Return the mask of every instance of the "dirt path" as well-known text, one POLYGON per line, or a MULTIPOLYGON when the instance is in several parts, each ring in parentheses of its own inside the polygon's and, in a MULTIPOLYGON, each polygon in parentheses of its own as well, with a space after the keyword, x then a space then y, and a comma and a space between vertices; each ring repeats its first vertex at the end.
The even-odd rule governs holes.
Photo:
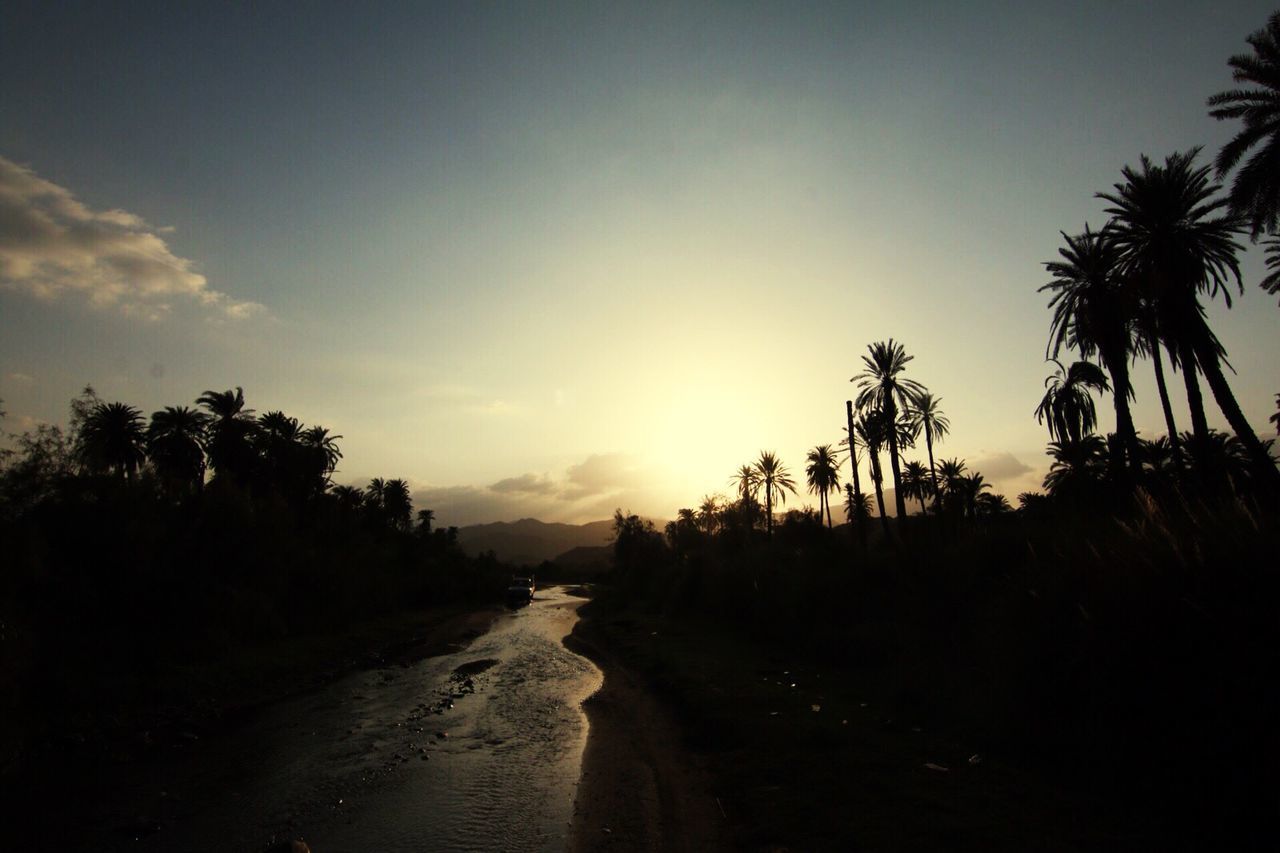
POLYGON ((714 851, 731 849, 723 811, 710 788, 709 775, 693 755, 684 750, 682 734, 674 718, 645 687, 637 675, 624 667, 601 640, 587 617, 565 641, 566 646, 596 663, 606 675, 602 689, 583 704, 590 726, 570 837, 570 853, 650 851, 714 851))

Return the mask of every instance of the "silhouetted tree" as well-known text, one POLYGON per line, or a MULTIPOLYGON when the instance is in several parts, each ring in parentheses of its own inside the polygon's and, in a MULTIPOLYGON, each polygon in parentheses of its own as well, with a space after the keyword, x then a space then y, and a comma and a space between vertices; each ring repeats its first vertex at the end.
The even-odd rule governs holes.
POLYGON ((855 493, 851 484, 845 484, 845 510, 846 518, 850 524, 865 522, 870 516, 871 512, 870 497, 865 494, 855 493))
POLYGON ((718 497, 708 495, 703 497, 698 512, 698 525, 706 535, 710 536, 715 534, 719 525, 720 505, 718 497))
POLYGON ((966 470, 966 463, 962 460, 952 458, 939 461, 938 474, 941 479, 944 499, 943 503, 944 508, 957 509, 963 514, 964 500, 961 482, 966 470))
POLYGON ((203 484, 205 468, 205 445, 208 416, 191 408, 168 406, 152 414, 146 435, 148 455, 162 479, 184 491, 198 491, 203 484))
POLYGON ((434 511, 429 509, 424 509, 417 512, 418 525, 417 530, 420 535, 427 536, 431 534, 432 525, 435 515, 434 511))
POLYGON ((1115 184, 1115 193, 1098 195, 1114 205, 1106 211, 1113 216, 1115 240, 1121 252, 1121 266, 1124 274, 1144 283, 1142 289, 1154 295, 1162 335, 1172 336, 1180 358, 1196 436, 1206 437, 1207 429, 1195 368, 1202 371, 1222 412, 1253 458, 1260 480, 1280 487, 1280 476, 1245 418, 1222 371, 1223 350, 1207 323, 1197 294, 1206 293, 1211 299, 1221 293, 1228 307, 1232 304, 1229 283, 1233 277, 1240 292, 1244 292, 1236 253, 1242 248, 1233 240, 1240 230, 1239 220, 1231 215, 1216 215, 1227 203, 1225 198, 1214 198, 1221 187, 1209 179, 1210 167, 1194 167, 1199 148, 1168 156, 1163 167, 1154 166, 1144 154, 1140 171, 1125 166, 1123 184, 1115 184))
POLYGON ((810 450, 807 456, 806 476, 809 491, 818 495, 820 503, 819 510, 820 518, 825 508, 828 529, 832 527, 829 499, 829 493, 839 489, 838 461, 830 445, 820 445, 810 450))
POLYGON ((196 404, 206 409, 212 417, 206 448, 210 464, 216 476, 232 478, 242 485, 247 485, 253 477, 256 459, 251 439, 255 430, 255 423, 252 419, 253 410, 245 407, 245 400, 242 388, 236 387, 234 391, 228 390, 220 392, 207 390, 196 400, 196 404))
MULTIPOLYGON (((869 356, 862 357, 866 369, 849 381, 857 381, 860 391, 855 402, 859 409, 875 409, 880 411, 887 425, 896 425, 900 412, 909 412, 924 389, 919 383, 901 376, 907 363, 915 357, 907 355, 903 346, 891 339, 886 342, 878 342, 868 346, 869 356)), ((896 429, 886 429, 886 435, 891 464, 897 513, 899 517, 906 517, 905 497, 902 493, 899 463, 899 446, 896 429)))
POLYGON ((1056 359, 1064 345, 1075 348, 1085 360, 1098 355, 1111 377, 1118 432, 1131 470, 1138 471, 1138 441, 1129 406, 1133 393, 1129 377, 1128 366, 1133 350, 1133 327, 1138 314, 1136 295, 1125 286, 1119 274, 1120 253, 1107 228, 1093 233, 1086 224, 1083 234, 1073 237, 1063 234, 1067 246, 1058 250, 1062 260, 1045 264, 1053 279, 1039 289, 1053 292, 1049 305, 1053 312, 1047 357, 1056 359))
POLYGON ((118 402, 98 404, 88 413, 79 435, 79 449, 82 463, 92 472, 110 472, 130 481, 146 461, 144 420, 139 409, 118 402))
POLYGON ((855 431, 867 449, 870 471, 882 526, 886 539, 891 537, 883 495, 883 479, 879 457, 879 452, 886 434, 883 413, 876 411, 869 411, 861 414, 855 425, 855 431))
POLYGON ((412 512, 412 504, 407 483, 401 479, 392 479, 385 482, 382 491, 382 513, 387 523, 398 530, 408 530, 412 512))
POLYGON ((1257 147, 1245 165, 1238 171, 1232 184, 1229 199, 1234 212, 1245 219, 1255 240, 1263 233, 1275 233, 1280 222, 1280 11, 1270 16, 1265 26, 1246 38, 1254 53, 1235 55, 1228 60, 1235 83, 1251 85, 1257 88, 1238 88, 1219 93, 1209 98, 1210 115, 1219 120, 1242 119, 1243 127, 1220 151, 1215 162, 1218 180, 1224 180, 1251 148, 1257 147))
POLYGON ((1050 358, 1058 367, 1057 373, 1045 379, 1046 392, 1035 412, 1037 423, 1047 423, 1050 439, 1078 441, 1084 436, 1093 433, 1097 422, 1094 402, 1089 392, 1091 388, 1103 391, 1110 390, 1106 378, 1099 367, 1090 362, 1079 361, 1066 368, 1059 362, 1050 358))
POLYGON ((775 501, 785 503, 787 490, 796 495, 796 487, 787 470, 774 453, 763 450, 755 465, 758 484, 765 496, 766 524, 768 535, 772 538, 773 528, 773 509, 775 501))
POLYGON ((948 419, 940 409, 941 398, 935 398, 929 391, 920 391, 910 411, 910 416, 917 432, 924 434, 929 461, 929 471, 932 483, 932 490, 935 495, 940 494, 933 451, 934 441, 940 441, 948 435, 950 425, 948 419))
POLYGON ((1094 495, 1105 474, 1107 453, 1105 441, 1100 436, 1090 435, 1078 440, 1051 442, 1048 449, 1053 461, 1043 483, 1044 487, 1052 497, 1071 501, 1083 505, 1094 495))
POLYGON ((907 463, 903 470, 902 487, 907 497, 916 499, 920 502, 922 515, 926 514, 925 498, 932 493, 932 485, 931 472, 926 470, 920 462, 912 461, 907 463))

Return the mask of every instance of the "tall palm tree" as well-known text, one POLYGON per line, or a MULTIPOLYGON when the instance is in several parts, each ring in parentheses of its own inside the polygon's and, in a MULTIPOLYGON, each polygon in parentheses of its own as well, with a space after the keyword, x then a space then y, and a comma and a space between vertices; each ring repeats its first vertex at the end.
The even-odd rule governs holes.
POLYGON ((766 524, 768 535, 772 537, 773 525, 773 508, 775 499, 784 504, 787 490, 796 495, 796 487, 787 470, 774 453, 763 450, 755 465, 759 487, 763 490, 766 502, 766 524))
MULTIPOLYGON (((876 409, 881 411, 887 424, 895 425, 900 411, 909 411, 924 388, 920 383, 900 376, 906 366, 915 357, 907 355, 903 346, 892 339, 886 342, 878 342, 868 346, 869 356, 862 356, 865 369, 849 381, 857 381, 860 391, 855 402, 859 409, 876 409)), ((899 448, 896 429, 888 429, 887 434, 897 511, 899 518, 906 516, 905 497, 901 491, 901 479, 899 467, 899 448)))
POLYGON ((1079 361, 1066 368, 1054 359, 1050 359, 1057 365, 1057 373, 1045 379, 1046 392, 1035 412, 1037 423, 1047 423, 1050 439, 1079 441, 1082 437, 1093 433, 1097 422, 1096 409, 1089 389, 1104 391, 1109 390, 1105 374, 1093 362, 1079 361))
POLYGON ((206 431, 209 419, 205 414, 184 406, 169 406, 153 413, 146 434, 148 454, 160 475, 170 482, 198 491, 203 483, 205 468, 205 451, 206 431))
POLYGON ((385 519, 396 529, 405 530, 409 528, 412 511, 412 502, 406 481, 399 479, 393 479, 385 482, 382 491, 382 507, 385 519))
POLYGON ((343 457, 336 441, 344 437, 340 435, 331 435, 328 429, 319 425, 306 428, 300 435, 300 441, 308 450, 313 475, 318 481, 318 489, 322 491, 335 471, 338 461, 343 457))
POLYGON ((940 441, 948 435, 950 425, 948 419, 940 409, 941 398, 935 398, 929 391, 922 391, 917 397, 910 414, 917 431, 924 434, 929 461, 929 470, 932 483, 932 489, 935 496, 939 493, 936 469, 933 452, 934 440, 940 441))
POLYGON ((709 536, 714 535, 719 525, 720 507, 719 499, 715 496, 707 495, 703 497, 698 512, 698 519, 699 525, 703 532, 709 536))
POLYGON ((1264 233, 1275 234, 1280 223, 1280 11, 1270 16, 1265 27, 1246 38, 1254 53, 1232 56, 1228 61, 1233 70, 1233 81, 1257 88, 1238 88, 1222 92, 1209 98, 1210 115, 1219 120, 1242 119, 1243 126, 1236 136, 1223 147, 1215 161, 1217 179, 1222 181, 1235 168, 1250 149, 1257 146, 1252 155, 1236 175, 1231 187, 1229 201, 1234 212, 1246 220, 1254 240, 1264 233))
POLYGON ((743 465, 730 479, 730 484, 736 487, 740 500, 746 501, 757 494, 760 486, 757 469, 751 465, 743 465))
POLYGON ((925 498, 932 493, 931 472, 926 470, 922 463, 914 460, 906 464, 903 471, 903 488, 908 498, 916 498, 920 502, 922 515, 926 514, 925 498))
POLYGON ((883 415, 877 411, 868 411, 861 414, 855 426, 855 431, 862 440, 869 458, 870 472, 882 526, 887 541, 891 536, 883 495, 883 477, 878 456, 886 434, 883 415))
POLYGON ((966 476, 959 477, 957 481, 958 490, 963 500, 966 515, 971 518, 977 518, 978 500, 983 492, 990 489, 991 485, 985 481, 982 475, 976 471, 966 476))
POLYGON ((819 445, 808 452, 807 459, 806 474, 809 491, 818 495, 820 503, 819 510, 820 517, 825 507, 828 528, 833 527, 830 509, 829 493, 839 489, 838 460, 830 445, 819 445))
POLYGON ((1179 354, 1192 414, 1193 430, 1198 437, 1207 438, 1207 428, 1196 375, 1198 368, 1208 382, 1220 409, 1249 453, 1262 481, 1280 488, 1280 476, 1237 403, 1222 370, 1223 350, 1207 323, 1197 295, 1204 293, 1211 299, 1221 293, 1229 308, 1231 304, 1230 281, 1234 279, 1239 292, 1244 292, 1237 255, 1241 247, 1234 239, 1241 231, 1240 219, 1222 212, 1228 200, 1216 196, 1221 187, 1209 179, 1210 166, 1194 167, 1199 148, 1168 156, 1163 166, 1155 166, 1144 154, 1139 171, 1127 166, 1122 172, 1126 182, 1115 185, 1115 192, 1097 194, 1113 205, 1106 211, 1113 216, 1115 240, 1121 252, 1121 272, 1139 282, 1141 290, 1154 295, 1162 333, 1168 336, 1179 354))
POLYGON ((1133 393, 1127 366, 1133 351, 1133 329, 1138 312, 1133 292, 1125 287, 1118 273, 1120 253, 1108 227, 1093 233, 1086 223, 1084 232, 1074 237, 1062 233, 1067 246, 1060 249, 1061 261, 1051 261, 1044 264, 1053 278, 1038 290, 1053 292, 1049 305, 1053 312, 1047 357, 1056 359, 1064 345, 1075 348, 1085 360, 1098 356, 1111 376, 1117 427, 1130 469, 1136 473, 1139 469, 1138 441, 1129 406, 1133 393))
MULTIPOLYGON (((846 403, 846 438, 844 442, 849 453, 852 485, 851 499, 858 505, 862 505, 864 497, 860 486, 859 463, 857 447, 857 438, 858 434, 853 412, 853 401, 849 400, 846 403)), ((860 545, 864 551, 867 545, 866 528, 866 516, 858 514, 849 517, 851 525, 856 528, 856 534, 860 545)))
POLYGON ((245 482, 253 475, 255 460, 250 441, 254 432, 253 410, 246 407, 242 388, 237 386, 234 390, 220 391, 206 390, 196 401, 197 405, 203 407, 212 418, 207 446, 209 464, 218 476, 227 476, 245 482))
POLYGON ((144 421, 140 410, 123 403, 113 402, 108 404, 99 403, 90 410, 80 430, 80 452, 83 463, 92 472, 110 472, 130 481, 146 460, 144 421))
POLYGON ((421 535, 425 536, 430 534, 435 515, 434 511, 430 509, 418 510, 416 514, 418 521, 418 531, 421 535))
POLYGON ((966 463, 962 460, 954 458, 939 460, 938 472, 942 480, 943 495, 947 499, 943 506, 960 506, 963 510, 962 489, 961 481, 966 471, 966 463))

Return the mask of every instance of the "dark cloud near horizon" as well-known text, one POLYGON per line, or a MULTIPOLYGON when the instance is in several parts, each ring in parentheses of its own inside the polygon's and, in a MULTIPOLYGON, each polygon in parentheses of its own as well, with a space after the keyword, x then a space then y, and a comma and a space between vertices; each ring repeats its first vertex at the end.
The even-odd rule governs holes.
POLYGON ((506 478, 489 485, 488 489, 494 492, 506 493, 549 494, 555 492, 558 486, 546 475, 537 475, 528 473, 517 477, 506 478))

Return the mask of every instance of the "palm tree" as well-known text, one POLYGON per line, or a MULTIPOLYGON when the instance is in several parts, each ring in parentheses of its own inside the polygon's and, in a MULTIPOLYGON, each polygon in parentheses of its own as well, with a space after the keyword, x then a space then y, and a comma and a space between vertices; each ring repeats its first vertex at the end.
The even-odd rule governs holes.
POLYGON ((949 434, 949 421, 940 408, 941 398, 935 398, 929 391, 922 391, 917 397, 910 413, 917 431, 924 433, 929 460, 929 470, 932 482, 932 490, 935 495, 939 494, 937 475, 933 453, 933 445, 935 440, 939 441, 949 434))
POLYGON ((412 503, 407 483, 401 479, 393 479, 386 482, 381 491, 381 500, 384 517, 395 528, 406 531, 409 527, 412 511, 412 503))
MULTIPOLYGON (((900 376, 908 362, 915 358, 906 354, 904 347, 891 339, 886 342, 878 342, 868 346, 869 356, 862 357, 866 369, 849 381, 857 381, 860 391, 855 402, 859 409, 876 409, 881 411, 887 424, 896 425, 899 411, 909 411, 914 405, 919 394, 926 390, 917 382, 900 376)), ((897 429, 888 429, 887 436, 898 517, 906 517, 905 498, 901 490, 897 434, 897 429)))
POLYGON ((943 495, 947 498, 946 505, 954 506, 959 504, 963 510, 963 503, 961 499, 961 481, 966 470, 966 463, 962 460, 953 458, 939 460, 938 472, 942 480, 943 495))
POLYGON ((820 517, 825 506, 828 529, 832 527, 829 497, 829 493, 839 489, 838 460, 830 445, 819 445, 808 452, 806 472, 809 491, 818 495, 820 503, 819 510, 820 517))
MULTIPOLYGON (((857 445, 857 432, 853 412, 853 401, 849 400, 846 403, 846 438, 844 442, 849 452, 852 483, 851 499, 860 507, 863 503, 864 497, 860 487, 859 464, 857 445)), ((861 548, 865 551, 867 545, 866 530, 866 517, 861 514, 850 518, 851 525, 856 519, 856 533, 861 548)))
POLYGON ((740 500, 744 501, 755 496, 758 492, 760 486, 757 469, 750 465, 743 465, 730 479, 730 485, 736 486, 740 500))
POLYGON ((717 496, 706 495, 703 498, 698 511, 698 520, 700 528, 709 536, 715 534, 719 523, 720 504, 717 496))
POLYGON ((1091 388, 1103 391, 1110 390, 1105 374, 1091 362, 1077 361, 1067 368, 1055 360, 1051 359, 1057 366, 1057 372, 1045 379, 1046 392, 1035 412, 1037 423, 1046 423, 1051 439, 1068 440, 1078 440, 1085 435, 1093 433, 1097 423, 1096 408, 1089 392, 1091 388))
POLYGON ((1051 497, 1081 500, 1088 497, 1102 480, 1106 469, 1106 443, 1100 436, 1090 435, 1078 440, 1067 440, 1050 443, 1048 452, 1054 458, 1049 471, 1044 478, 1043 485, 1051 497))
POLYGON ((978 471, 965 476, 959 477, 956 482, 959 493, 963 501, 965 514, 969 517, 976 518, 977 514, 978 500, 984 491, 991 488, 990 484, 985 482, 983 477, 978 471))
POLYGON ((855 431, 867 449, 870 465, 870 472, 880 517, 886 540, 892 536, 887 519, 883 493, 883 477, 879 460, 879 454, 886 431, 884 427, 882 413, 870 411, 861 414, 855 426, 855 431))
POLYGON ((431 529, 435 516, 434 511, 430 509, 418 510, 416 514, 418 521, 418 531, 422 536, 426 536, 431 533, 431 529))
POLYGON ((237 386, 234 391, 228 390, 220 392, 207 390, 196 400, 197 405, 205 408, 212 417, 207 448, 210 465, 218 476, 225 475, 246 482, 252 474, 254 465, 253 452, 249 442, 256 427, 252 419, 253 410, 245 407, 245 400, 242 388, 237 386))
POLYGON ((1137 313, 1136 299, 1118 275, 1120 254, 1108 227, 1093 233, 1086 224, 1084 232, 1074 238, 1063 233, 1067 246, 1058 251, 1063 260, 1044 264, 1053 279, 1038 290, 1053 292, 1049 305, 1053 312, 1047 357, 1056 359, 1064 345, 1075 348, 1085 360, 1097 355, 1110 373, 1113 386, 1117 427, 1131 471, 1138 471, 1138 441, 1129 406, 1133 393, 1127 366, 1133 350, 1133 326, 1137 313))
POLYGON ((1231 307, 1230 279, 1244 292, 1237 255, 1241 248, 1234 238, 1240 231, 1240 220, 1228 214, 1216 215, 1228 204, 1226 198, 1215 197, 1221 187, 1209 179, 1210 166, 1194 167, 1199 148, 1168 156, 1162 168, 1156 166, 1143 154, 1140 171, 1126 166, 1122 172, 1126 182, 1115 185, 1115 193, 1097 195, 1114 205, 1106 210, 1113 217, 1115 241, 1121 252, 1121 273, 1138 282, 1140 290, 1153 296, 1161 330, 1179 355, 1191 409, 1193 429, 1198 438, 1208 436, 1196 372, 1202 371, 1222 412, 1248 450, 1261 480, 1280 488, 1280 476, 1237 403, 1222 370, 1223 349, 1208 326, 1197 294, 1204 293, 1211 299, 1221 293, 1231 307))
POLYGON ((845 507, 846 519, 852 524, 856 522, 860 525, 869 518, 871 509, 869 496, 861 493, 855 493, 851 484, 846 484, 844 488, 845 492, 845 507))
POLYGON ((313 426, 301 432, 300 441, 309 451, 313 473, 319 480, 319 488, 321 492, 336 469, 337 463, 343 456, 336 442, 344 436, 340 435, 330 435, 328 429, 321 426, 313 426))
POLYGON ((146 459, 144 421, 140 410, 126 404, 115 402, 107 404, 99 403, 90 410, 80 430, 80 453, 82 461, 89 470, 95 472, 106 471, 131 480, 146 459))
POLYGON ((903 471, 903 488, 907 497, 919 499, 921 507, 921 514, 926 515, 925 498, 932 493, 932 487, 930 474, 919 461, 913 461, 907 463, 903 471))
POLYGON ((976 508, 979 515, 996 515, 1011 512, 1012 508, 1008 501, 1003 495, 985 493, 978 495, 976 502, 976 508))
POLYGON ((796 495, 796 487, 787 470, 774 453, 763 450, 755 466, 758 485, 764 491, 766 502, 766 523, 768 535, 772 537, 773 525, 773 509, 775 497, 780 503, 785 503, 787 490, 796 495))
POLYGON ((331 492, 338 505, 349 511, 353 512, 365 504, 366 496, 362 489, 348 485, 339 485, 334 487, 331 492))
POLYGON ((1258 146, 1232 182, 1229 200, 1233 211, 1247 221, 1254 241, 1263 233, 1274 234, 1280 224, 1280 11, 1270 16, 1265 27, 1246 38, 1254 53, 1232 56, 1227 62, 1233 69, 1233 80, 1239 84, 1253 84, 1256 88, 1226 90, 1209 98, 1210 115, 1219 120, 1242 119, 1243 126, 1236 136, 1222 148, 1215 161, 1217 180, 1224 180, 1251 148, 1258 146))
POLYGON ((146 434, 147 450, 160 475, 173 483, 181 484, 198 491, 202 484, 205 470, 205 452, 206 430, 209 419, 205 414, 184 406, 176 407, 169 406, 153 413, 146 434))
POLYGON ((1091 388, 1103 391, 1110 390, 1105 375, 1097 366, 1090 362, 1079 361, 1066 368, 1054 359, 1050 359, 1058 366, 1058 372, 1045 379, 1046 392, 1035 412, 1037 423, 1047 423, 1050 439, 1079 441, 1082 437, 1093 433, 1097 423, 1096 410, 1090 392, 1091 388))

